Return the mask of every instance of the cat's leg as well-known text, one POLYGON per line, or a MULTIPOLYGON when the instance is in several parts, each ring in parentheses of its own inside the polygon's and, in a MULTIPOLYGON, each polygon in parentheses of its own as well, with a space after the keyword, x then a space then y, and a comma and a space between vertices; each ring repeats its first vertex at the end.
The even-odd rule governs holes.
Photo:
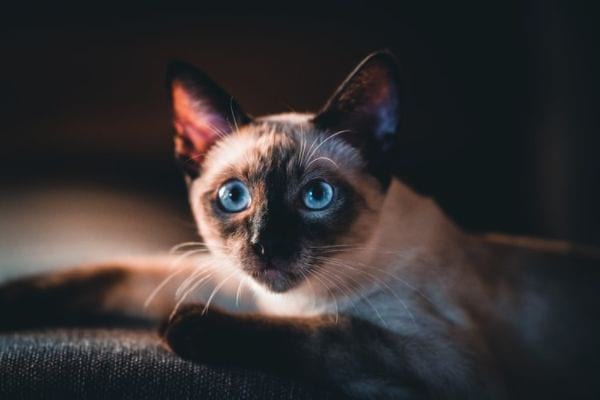
POLYGON ((341 317, 337 320, 329 316, 305 318, 273 318, 256 315, 234 315, 211 309, 204 313, 204 306, 191 306, 183 307, 164 327, 163 334, 168 345, 181 357, 203 363, 231 365, 260 369, 329 386, 346 396, 357 398, 390 399, 405 399, 428 398, 428 390, 408 361, 406 349, 407 343, 393 333, 360 319, 341 317))
POLYGON ((86 266, 69 270, 37 274, 0 284, 0 330, 11 330, 55 326, 106 324, 120 322, 124 317, 129 322, 157 322, 163 320, 174 307, 174 290, 184 277, 190 275, 181 269, 174 271, 168 260, 140 260, 122 263, 86 266), (152 301, 146 307, 145 302, 157 287, 168 280, 152 301), (167 279, 175 272, 179 272, 171 279, 167 279))

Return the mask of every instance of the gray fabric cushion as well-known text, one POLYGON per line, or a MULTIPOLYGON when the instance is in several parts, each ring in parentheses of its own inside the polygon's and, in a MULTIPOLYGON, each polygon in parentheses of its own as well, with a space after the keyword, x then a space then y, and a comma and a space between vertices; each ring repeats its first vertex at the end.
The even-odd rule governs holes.
POLYGON ((62 329, 0 334, 0 399, 67 398, 98 399, 143 399, 147 398, 166 399, 324 399, 332 397, 320 389, 300 383, 254 371, 198 365, 182 360, 165 349, 155 332, 144 330, 104 329, 62 329))

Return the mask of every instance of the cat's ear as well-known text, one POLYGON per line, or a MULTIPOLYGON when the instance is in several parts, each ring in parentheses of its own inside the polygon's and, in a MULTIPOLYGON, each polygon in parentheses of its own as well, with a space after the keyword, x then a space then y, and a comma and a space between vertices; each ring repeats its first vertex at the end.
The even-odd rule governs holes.
POLYGON ((368 162, 371 169, 378 174, 383 171, 378 171, 387 168, 384 163, 395 144, 400 122, 400 82, 399 71, 396 59, 390 52, 380 51, 370 55, 362 61, 338 88, 314 120, 315 125, 332 133, 344 131, 340 137, 348 141, 354 146, 359 148, 368 162))
POLYGON ((173 120, 175 131, 175 152, 177 160, 190 177, 196 177, 200 172, 205 154, 216 141, 234 131, 239 126, 250 121, 237 102, 205 74, 190 64, 176 61, 170 63, 167 73, 167 83, 170 94, 173 120))

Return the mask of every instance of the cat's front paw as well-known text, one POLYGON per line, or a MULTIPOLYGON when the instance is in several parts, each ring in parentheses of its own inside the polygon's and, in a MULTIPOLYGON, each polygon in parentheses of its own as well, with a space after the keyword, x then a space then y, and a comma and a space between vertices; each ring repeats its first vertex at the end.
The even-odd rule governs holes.
POLYGON ((235 317, 212 308, 206 312, 203 305, 188 305, 181 308, 162 328, 161 333, 170 349, 182 358, 194 361, 215 364, 230 363, 231 349, 235 327, 235 317))

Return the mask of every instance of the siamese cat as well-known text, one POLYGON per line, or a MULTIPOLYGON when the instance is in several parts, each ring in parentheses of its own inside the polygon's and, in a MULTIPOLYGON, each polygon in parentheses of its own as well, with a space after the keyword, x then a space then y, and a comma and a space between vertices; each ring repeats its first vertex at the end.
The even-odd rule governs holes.
POLYGON ((345 397, 361 399, 423 399, 600 398, 600 332, 598 320, 600 260, 597 251, 564 243, 493 235, 477 236, 462 232, 432 200, 417 193, 389 172, 402 109, 400 78, 395 59, 389 52, 376 52, 360 63, 317 114, 282 114, 253 118, 245 114, 239 104, 202 72, 185 63, 173 63, 167 71, 175 131, 175 153, 189 186, 189 199, 202 242, 171 268, 171 257, 110 264, 27 278, 0 287, 1 326, 6 330, 51 325, 78 325, 93 315, 126 315, 166 319, 160 331, 167 345, 179 356, 196 362, 255 368, 323 385, 345 397), (183 302, 196 294, 196 302, 183 302))

